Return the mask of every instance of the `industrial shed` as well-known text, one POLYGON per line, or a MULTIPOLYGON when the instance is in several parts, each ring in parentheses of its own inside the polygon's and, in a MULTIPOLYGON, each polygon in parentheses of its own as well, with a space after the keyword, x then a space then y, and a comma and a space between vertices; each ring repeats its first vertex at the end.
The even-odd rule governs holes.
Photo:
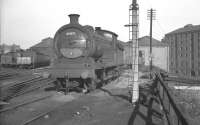
POLYGON ((46 38, 41 40, 41 42, 31 47, 30 46, 30 50, 32 50, 36 52, 38 52, 45 55, 50 56, 48 57, 53 58, 54 57, 53 44, 53 38, 49 37, 46 38))
MULTIPOLYGON (((168 64, 168 58, 169 48, 167 44, 159 41, 153 38, 152 41, 152 58, 153 56, 152 62, 153 66, 159 67, 160 68, 166 71, 170 70, 169 69, 168 64)), ((150 38, 149 36, 146 36, 139 38, 139 65, 142 65, 149 66, 150 54, 150 38)), ((132 55, 130 55, 131 51, 132 51, 131 46, 132 46, 131 42, 127 42, 125 46, 124 57, 124 63, 129 64, 132 62, 132 55)))

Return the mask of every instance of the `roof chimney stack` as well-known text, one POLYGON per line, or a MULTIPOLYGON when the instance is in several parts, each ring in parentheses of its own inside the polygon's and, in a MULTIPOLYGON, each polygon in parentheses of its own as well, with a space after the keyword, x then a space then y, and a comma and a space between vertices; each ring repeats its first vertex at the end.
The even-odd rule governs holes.
POLYGON ((70 20, 70 24, 79 24, 79 16, 81 15, 75 14, 70 14, 69 16, 70 20))
POLYGON ((101 30, 101 27, 95 27, 95 29, 96 31, 101 30))

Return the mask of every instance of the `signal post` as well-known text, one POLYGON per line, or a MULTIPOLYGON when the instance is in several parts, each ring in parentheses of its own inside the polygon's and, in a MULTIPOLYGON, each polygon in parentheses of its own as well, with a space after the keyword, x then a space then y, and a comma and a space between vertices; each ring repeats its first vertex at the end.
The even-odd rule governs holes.
POLYGON ((132 0, 132 3, 129 8, 129 24, 124 26, 130 27, 129 28, 129 40, 131 43, 129 47, 131 48, 131 51, 129 51, 130 56, 131 54, 132 59, 131 63, 132 67, 132 70, 130 74, 131 75, 131 79, 130 81, 131 85, 129 85, 133 88, 131 88, 132 94, 132 103, 134 104, 138 101, 139 97, 139 77, 138 62, 139 44, 138 46, 139 29, 139 7, 137 3, 137 0, 132 0))

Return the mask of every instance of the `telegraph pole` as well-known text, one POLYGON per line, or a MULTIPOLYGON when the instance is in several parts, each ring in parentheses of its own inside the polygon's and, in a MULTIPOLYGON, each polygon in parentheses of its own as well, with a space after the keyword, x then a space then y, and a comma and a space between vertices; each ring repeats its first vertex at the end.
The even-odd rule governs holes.
POLYGON ((132 66, 132 71, 130 75, 131 75, 131 85, 129 86, 132 86, 132 103, 134 104, 138 101, 139 97, 139 78, 138 61, 138 52, 139 47, 138 43, 139 29, 139 7, 137 3, 137 0, 132 0, 132 3, 129 8, 129 24, 124 26, 130 27, 129 28, 129 41, 131 41, 131 51, 128 53, 131 55, 132 61, 131 60, 132 66))
MULTIPOLYGON (((152 9, 148 10, 148 18, 150 21, 150 55, 149 59, 150 69, 150 73, 152 73, 152 56, 153 58, 152 53, 152 28, 153 20, 155 20, 155 10, 154 10, 151 8, 152 9)), ((152 78, 151 74, 150 77, 151 78, 152 78)))

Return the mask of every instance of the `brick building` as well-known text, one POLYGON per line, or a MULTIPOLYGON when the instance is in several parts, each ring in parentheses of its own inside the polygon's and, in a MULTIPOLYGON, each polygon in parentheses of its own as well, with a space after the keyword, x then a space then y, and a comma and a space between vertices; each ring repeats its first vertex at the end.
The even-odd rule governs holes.
POLYGON ((185 26, 169 33, 165 35, 164 41, 169 45, 169 69, 171 73, 174 73, 178 75, 190 78, 200 78, 200 25, 195 25, 189 24, 185 26))

